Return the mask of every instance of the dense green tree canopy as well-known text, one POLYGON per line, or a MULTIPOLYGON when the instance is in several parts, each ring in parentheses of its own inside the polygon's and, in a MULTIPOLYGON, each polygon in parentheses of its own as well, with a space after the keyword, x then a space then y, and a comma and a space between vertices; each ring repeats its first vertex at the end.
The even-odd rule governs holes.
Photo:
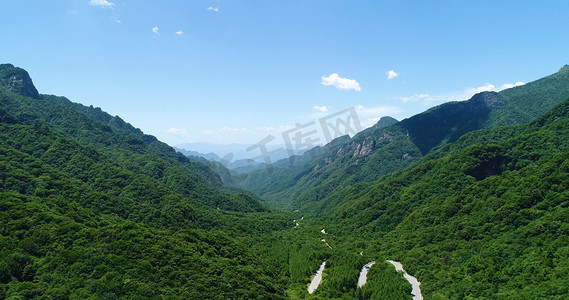
POLYGON ((466 102, 447 103, 401 122, 388 118, 352 138, 345 136, 293 159, 276 163, 273 168, 236 176, 219 164, 187 157, 115 116, 56 96, 33 94, 34 87, 26 71, 9 65, 0 65, 0 298, 25 299, 411 299, 411 286, 385 259, 398 260, 421 282, 422 293, 426 299, 564 299, 569 293, 569 123, 569 68, 524 86, 497 93, 483 93, 466 102), (311 295, 306 289, 323 261, 327 263, 318 289, 311 295), (357 288, 359 270, 369 261, 377 262, 369 271, 366 286, 357 288), (235 186, 252 188, 252 193, 235 186))

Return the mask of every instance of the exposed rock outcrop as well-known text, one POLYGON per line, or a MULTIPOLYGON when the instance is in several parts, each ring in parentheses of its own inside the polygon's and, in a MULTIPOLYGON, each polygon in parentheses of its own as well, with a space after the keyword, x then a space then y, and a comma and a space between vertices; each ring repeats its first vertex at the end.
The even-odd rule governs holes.
POLYGON ((0 85, 10 90, 15 93, 19 94, 23 96, 32 98, 39 99, 39 95, 38 91, 34 85, 27 71, 23 69, 14 66, 10 64, 0 64, 0 85))

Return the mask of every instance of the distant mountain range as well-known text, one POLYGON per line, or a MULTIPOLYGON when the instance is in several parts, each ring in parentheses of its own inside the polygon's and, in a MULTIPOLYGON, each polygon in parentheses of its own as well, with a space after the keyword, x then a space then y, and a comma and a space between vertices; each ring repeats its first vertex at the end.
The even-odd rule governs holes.
MULTIPOLYGON (((179 149, 183 149, 189 151, 193 151, 201 153, 209 153, 205 155, 215 154, 219 158, 219 162, 223 159, 230 161, 248 159, 252 159, 260 155, 256 151, 253 150, 249 151, 246 150, 254 144, 240 144, 236 143, 228 144, 218 144, 202 142, 197 142, 195 143, 185 143, 174 146, 179 149)), ((284 145, 267 145, 267 150, 270 151, 281 148, 284 149, 270 157, 274 161, 288 157, 288 154, 284 145)), ((255 159, 261 161, 263 159, 255 159)))
MULTIPOLYGON (((190 156, 202 157, 208 160, 221 163, 227 168, 238 173, 243 173, 266 168, 266 164, 265 157, 261 157, 260 152, 253 150, 247 151, 254 144, 239 144, 235 143, 229 144, 217 144, 201 142, 197 143, 187 143, 176 145, 174 148, 185 155, 190 156)), ((285 145, 267 145, 267 150, 271 154, 267 157, 271 163, 284 159, 289 157, 289 153, 285 145)), ((306 151, 302 150, 298 152, 299 155, 306 151)))

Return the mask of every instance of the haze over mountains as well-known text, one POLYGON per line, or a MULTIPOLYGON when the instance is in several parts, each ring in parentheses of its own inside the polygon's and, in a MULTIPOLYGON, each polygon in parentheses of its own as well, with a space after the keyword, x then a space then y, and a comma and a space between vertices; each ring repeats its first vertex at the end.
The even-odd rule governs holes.
POLYGON ((397 260, 421 282, 421 292, 426 299, 562 299, 569 294, 569 71, 568 65, 548 77, 500 92, 483 92, 466 101, 445 103, 402 121, 387 117, 353 137, 342 136, 325 145, 252 171, 238 173, 227 169, 222 163, 185 155, 102 109, 75 103, 63 97, 39 94, 26 70, 3 63, 0 72, 0 298, 51 299, 123 298, 300 299, 411 299, 411 285, 385 260, 397 260), (312 294, 307 291, 311 278, 325 260, 322 282, 312 294), (369 270, 366 286, 358 287, 358 273, 364 264, 377 261, 369 270))
MULTIPOLYGON (((201 143, 187 143, 177 145, 173 148, 187 156, 201 157, 207 160, 222 163, 227 168, 238 173, 248 172, 254 170, 260 169, 265 167, 265 160, 257 151, 253 151, 254 145, 248 144, 223 144, 201 143)), ((272 163, 290 156, 285 145, 267 145, 267 150, 271 154, 267 156, 272 163)))

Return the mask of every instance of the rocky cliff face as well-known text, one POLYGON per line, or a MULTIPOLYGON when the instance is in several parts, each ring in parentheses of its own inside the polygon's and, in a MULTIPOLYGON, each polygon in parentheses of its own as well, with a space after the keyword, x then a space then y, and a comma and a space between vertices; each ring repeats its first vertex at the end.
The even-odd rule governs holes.
POLYGON ((23 96, 32 98, 39 99, 39 95, 38 91, 34 85, 28 73, 23 69, 15 67, 10 64, 0 64, 0 86, 4 87, 10 90, 15 93, 19 94, 23 96))
POLYGON ((359 134, 360 138, 346 141, 344 144, 340 145, 335 153, 332 153, 324 159, 324 164, 328 165, 335 160, 351 153, 351 159, 356 159, 359 157, 366 157, 371 155, 379 148, 380 148, 394 138, 388 133, 384 131, 382 135, 377 136, 372 134, 399 122, 395 119, 387 116, 388 117, 382 117, 375 125, 359 134))
POLYGON ((470 99, 470 110, 480 110, 480 108, 493 108, 502 107, 505 103, 499 99, 497 92, 482 92, 475 95, 470 99))

